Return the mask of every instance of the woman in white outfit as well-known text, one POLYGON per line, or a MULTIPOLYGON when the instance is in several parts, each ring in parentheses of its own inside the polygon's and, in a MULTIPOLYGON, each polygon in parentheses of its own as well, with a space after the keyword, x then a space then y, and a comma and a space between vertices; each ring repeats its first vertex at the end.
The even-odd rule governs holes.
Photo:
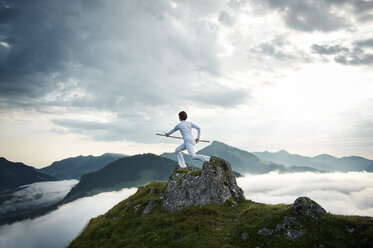
POLYGON ((200 155, 195 153, 194 149, 194 145, 198 143, 200 138, 200 128, 192 122, 186 121, 187 117, 187 115, 185 111, 181 111, 179 114, 179 118, 180 122, 171 130, 167 133, 164 135, 168 136, 175 132, 175 131, 179 130, 183 138, 184 141, 185 142, 175 149, 179 166, 183 168, 187 167, 185 163, 184 159, 182 155, 182 151, 186 149, 193 160, 194 159, 200 160, 205 162, 210 160, 210 156, 200 155), (197 129, 198 133, 197 137, 195 140, 192 134, 192 128, 197 129))

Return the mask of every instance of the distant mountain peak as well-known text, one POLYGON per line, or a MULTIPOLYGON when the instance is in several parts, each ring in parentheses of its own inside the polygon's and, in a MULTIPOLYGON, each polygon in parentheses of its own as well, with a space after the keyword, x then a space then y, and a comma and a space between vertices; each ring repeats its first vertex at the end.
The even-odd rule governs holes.
POLYGON ((107 152, 109 153, 105 153, 101 156, 126 156, 126 155, 119 153, 113 153, 107 152))
POLYGON ((283 149, 280 150, 276 153, 281 154, 287 154, 285 155, 291 154, 289 152, 283 149))
POLYGON ((230 146, 220 141, 214 140, 211 144, 210 146, 230 146))
POLYGON ((27 165, 23 164, 25 163, 19 162, 15 162, 7 160, 5 157, 0 157, 0 163, 6 163, 7 165, 18 166, 23 166, 28 167, 34 169, 35 169, 34 167, 27 165))
POLYGON ((239 148, 229 145, 223 142, 214 140, 209 146, 206 147, 209 147, 223 149, 235 149, 247 152, 247 151, 239 149, 239 148))
POLYGON ((3 157, 0 157, 0 190, 16 188, 22 185, 34 183, 35 182, 57 180, 54 177, 38 172, 34 167, 26 165, 20 162, 12 162, 3 157))
POLYGON ((110 153, 106 153, 99 156, 87 155, 89 156, 78 155, 80 156, 66 158, 59 161, 55 161, 49 166, 40 169, 39 171, 50 175, 55 177, 59 179, 79 179, 84 174, 99 170, 110 163, 125 156, 120 154, 110 153))
POLYGON ((313 157, 316 158, 320 158, 333 159, 337 159, 337 158, 331 155, 327 154, 323 153, 325 154, 321 154, 313 157))

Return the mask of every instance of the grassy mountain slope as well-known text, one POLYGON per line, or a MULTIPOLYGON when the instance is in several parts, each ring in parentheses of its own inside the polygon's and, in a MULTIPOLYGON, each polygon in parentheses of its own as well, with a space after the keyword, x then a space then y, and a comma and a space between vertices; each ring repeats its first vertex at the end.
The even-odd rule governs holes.
POLYGON ((82 176, 79 182, 67 195, 61 203, 69 202, 79 198, 107 191, 119 190, 127 186, 127 188, 140 186, 154 180, 167 180, 176 165, 175 161, 152 154, 142 154, 129 157, 125 157, 117 160, 111 163, 105 167, 95 172, 89 173, 82 176))
POLYGON ((38 172, 34 167, 28 166, 22 163, 17 163, 9 161, 1 156, 0 159, 0 191, 7 189, 13 189, 26 184, 30 184, 36 182, 49 181, 53 181, 58 180, 51 176, 38 172))
POLYGON ((215 247, 340 247, 373 247, 373 218, 368 217, 346 216, 327 214, 316 220, 311 220, 306 217, 296 216, 291 210, 291 205, 280 204, 276 205, 269 205, 257 203, 247 200, 243 200, 236 205, 232 205, 232 201, 228 200, 223 205, 209 204, 202 207, 196 206, 190 206, 172 214, 160 208, 159 204, 148 214, 143 213, 144 207, 152 200, 159 201, 159 196, 165 186, 165 182, 153 182, 144 187, 140 187, 136 194, 121 202, 105 214, 92 219, 84 230, 69 246, 70 248, 93 247, 215 247), (276 232, 267 236, 259 235, 257 231, 264 227, 275 230, 277 224, 281 223, 285 216, 294 216, 299 223, 298 227, 308 230, 303 236, 293 241, 286 238, 283 232, 276 232))
POLYGON ((81 156, 69 158, 54 162, 49 166, 39 169, 40 172, 47 174, 62 180, 67 179, 75 179, 79 180, 82 175, 88 173, 96 171, 104 167, 110 163, 120 158, 125 157, 125 155, 111 153, 107 153, 100 156, 81 156))

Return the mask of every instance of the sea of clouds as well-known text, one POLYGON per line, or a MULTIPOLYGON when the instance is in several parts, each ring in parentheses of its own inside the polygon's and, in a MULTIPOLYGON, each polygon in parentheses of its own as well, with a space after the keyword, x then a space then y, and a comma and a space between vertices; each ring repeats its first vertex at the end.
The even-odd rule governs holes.
MULTIPOLYGON (((335 214, 352 215, 373 216, 373 173, 361 172, 335 173, 314 173, 310 172, 282 174, 275 172, 261 175, 252 175, 248 174, 243 177, 237 179, 238 185, 244 190, 246 198, 258 202, 273 204, 283 203, 290 204, 299 196, 308 196, 317 202, 329 212, 335 214)), ((86 226, 90 219, 106 212, 119 202, 134 194, 137 189, 133 188, 114 192, 103 193, 90 197, 82 198, 62 206, 56 210, 45 215, 32 220, 27 220, 0 227, 0 248, 59 248, 66 247, 86 226)))
POLYGON ((351 215, 373 216, 373 173, 361 172, 352 172, 344 173, 340 172, 330 173, 315 173, 311 172, 282 174, 277 172, 260 175, 251 175, 249 174, 237 179, 237 183, 244 191, 246 198, 258 202, 272 204, 284 203, 289 204, 293 203, 296 198, 300 196, 305 196, 309 197, 324 207, 326 211, 334 214, 351 215))
POLYGON ((37 208, 46 207, 58 202, 64 198, 74 185, 78 183, 78 180, 64 180, 60 181, 44 182, 39 182, 23 186, 14 192, 9 193, 3 192, 0 196, 4 198, 9 198, 0 204, 0 215, 12 214, 16 214, 17 212, 29 210, 33 208, 37 208))
POLYGON ((136 192, 136 187, 129 189, 122 189, 121 191, 102 193, 94 196, 82 198, 70 203, 63 205, 56 210, 45 215, 31 220, 27 220, 0 227, 0 248, 59 248, 66 247, 84 228, 88 223, 90 219, 102 214, 106 212, 119 202, 125 199, 136 192))

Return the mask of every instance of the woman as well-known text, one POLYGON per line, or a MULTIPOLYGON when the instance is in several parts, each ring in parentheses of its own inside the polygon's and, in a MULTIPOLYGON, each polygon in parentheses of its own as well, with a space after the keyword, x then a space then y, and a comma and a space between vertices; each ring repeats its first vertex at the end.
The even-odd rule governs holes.
POLYGON ((184 159, 182 155, 182 151, 186 149, 193 160, 194 159, 200 160, 204 162, 210 160, 210 156, 200 155, 196 154, 194 150, 194 145, 198 143, 200 138, 200 128, 192 122, 186 121, 187 117, 187 113, 185 111, 181 111, 179 114, 179 118, 180 122, 171 130, 167 133, 164 135, 168 136, 175 132, 175 131, 179 130, 183 138, 184 141, 185 142, 175 149, 179 166, 183 168, 187 167, 185 163, 184 159), (195 140, 192 134, 192 128, 197 129, 198 135, 197 133, 197 137, 195 140))

